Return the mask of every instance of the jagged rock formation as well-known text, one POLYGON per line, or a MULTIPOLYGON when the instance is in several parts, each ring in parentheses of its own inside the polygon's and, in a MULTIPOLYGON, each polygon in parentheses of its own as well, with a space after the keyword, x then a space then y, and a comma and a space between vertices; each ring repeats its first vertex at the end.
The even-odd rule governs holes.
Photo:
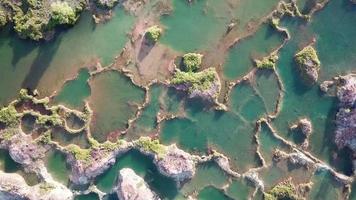
POLYGON ((317 55, 316 50, 310 45, 304 48, 295 55, 295 60, 298 66, 298 69, 303 80, 305 84, 310 85, 312 85, 316 83, 318 79, 318 75, 320 68, 320 62, 317 55))
POLYGON ((193 159, 192 155, 177 148, 176 145, 172 145, 167 147, 167 149, 166 154, 165 154, 161 157, 156 156, 154 162, 160 172, 161 173, 176 180, 179 183, 190 179, 194 176, 195 172, 195 163, 193 159))
POLYGON ((0 199, 5 200, 71 200, 74 198, 72 193, 69 189, 62 185, 53 181, 49 182, 45 182, 32 186, 27 185, 23 177, 15 173, 5 173, 0 171, 0 199))
POLYGON ((356 112, 355 108, 356 104, 355 105, 356 99, 356 74, 352 74, 346 76, 340 77, 340 84, 338 88, 337 95, 339 102, 339 110, 336 116, 336 129, 335 142, 340 149, 346 146, 350 148, 354 152, 356 152, 356 112))
POLYGON ((158 200, 160 199, 155 193, 150 190, 144 179, 137 175, 132 169, 128 168, 125 168, 120 170, 117 184, 117 192, 116 190, 117 195, 120 200, 158 200))

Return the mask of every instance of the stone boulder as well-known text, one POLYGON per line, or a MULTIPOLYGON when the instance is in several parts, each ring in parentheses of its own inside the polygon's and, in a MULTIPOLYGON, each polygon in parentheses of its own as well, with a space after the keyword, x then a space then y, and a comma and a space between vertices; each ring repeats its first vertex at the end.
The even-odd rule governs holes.
POLYGON ((132 169, 128 168, 125 168, 120 170, 118 179, 117 184, 116 192, 119 199, 122 200, 158 200, 160 199, 154 192, 150 190, 144 179, 137 175, 132 169))
POLYGON ((177 148, 176 145, 170 145, 172 146, 168 146, 165 154, 161 156, 155 156, 154 162, 157 167, 159 171, 159 172, 168 177, 170 177, 174 179, 179 183, 181 183, 192 178, 194 176, 195 172, 195 163, 193 157, 188 153, 182 150, 177 148))

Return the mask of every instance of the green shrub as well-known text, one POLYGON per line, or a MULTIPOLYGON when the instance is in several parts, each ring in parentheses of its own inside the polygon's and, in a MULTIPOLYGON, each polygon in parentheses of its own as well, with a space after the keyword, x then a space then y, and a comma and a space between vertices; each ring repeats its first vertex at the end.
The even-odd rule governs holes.
POLYGON ((189 86, 189 92, 191 92, 195 90, 203 91, 209 89, 216 80, 217 75, 215 69, 213 68, 209 68, 205 70, 200 72, 187 72, 177 71, 171 81, 171 84, 179 85, 182 84, 188 84, 189 86))
POLYGON ((298 200, 298 198, 296 194, 296 190, 294 186, 289 182, 283 182, 285 183, 280 183, 275 186, 269 191, 264 194, 264 199, 267 200, 298 200))
POLYGON ((314 66, 318 68, 320 67, 320 61, 318 57, 315 49, 310 45, 304 48, 295 55, 295 59, 296 63, 300 66, 304 66, 305 65, 309 62, 313 62, 314 66))
POLYGON ((21 131, 17 128, 6 128, 5 131, 4 129, 0 135, 0 139, 5 140, 9 140, 15 135, 19 134, 20 132, 21 131))
POLYGON ((19 122, 17 114, 17 112, 14 106, 10 105, 10 106, 2 108, 0 111, 0 122, 6 125, 7 126, 14 126, 18 124, 19 122))
POLYGON ((82 149, 78 146, 74 144, 71 144, 66 147, 69 152, 74 156, 76 160, 81 161, 85 161, 83 162, 89 164, 91 160, 91 149, 82 149))
POLYGON ((52 140, 51 139, 51 131, 47 131, 44 133, 36 139, 36 143, 37 142, 41 144, 50 144, 52 140))
POLYGON ((5 26, 7 23, 7 16, 4 10, 0 8, 0 27, 5 26))
POLYGON ((160 156, 166 153, 166 150, 164 145, 160 144, 159 140, 152 140, 151 138, 147 137, 142 137, 136 142, 138 142, 138 146, 143 149, 143 150, 148 152, 152 152, 160 156))
POLYGON ((52 19, 53 19, 55 24, 73 24, 76 22, 77 18, 75 10, 71 7, 69 6, 67 2, 66 2, 56 1, 58 2, 53 2, 51 5, 52 19))
POLYGON ((51 115, 41 115, 36 119, 36 123, 41 125, 45 125, 54 126, 63 124, 63 122, 61 118, 58 114, 54 113, 51 115))
POLYGON ((29 9, 27 13, 25 15, 21 14, 18 14, 14 16, 14 21, 15 25, 14 27, 15 31, 19 34, 20 37, 25 38, 29 38, 37 41, 43 38, 44 37, 43 33, 45 32, 46 27, 48 24, 48 20, 46 20, 46 18, 42 16, 39 10, 35 10, 29 9))
POLYGON ((185 69, 185 71, 189 72, 193 72, 198 70, 199 69, 202 62, 202 59, 203 55, 195 53, 188 53, 184 55, 183 56, 183 62, 185 69))
POLYGON ((148 39, 153 42, 157 42, 161 35, 162 31, 162 29, 157 26, 153 26, 151 27, 146 30, 146 34, 145 34, 148 39))
POLYGON ((256 67, 262 69, 274 69, 276 65, 276 63, 279 57, 276 54, 272 53, 272 54, 266 57, 262 58, 262 60, 255 60, 256 67))

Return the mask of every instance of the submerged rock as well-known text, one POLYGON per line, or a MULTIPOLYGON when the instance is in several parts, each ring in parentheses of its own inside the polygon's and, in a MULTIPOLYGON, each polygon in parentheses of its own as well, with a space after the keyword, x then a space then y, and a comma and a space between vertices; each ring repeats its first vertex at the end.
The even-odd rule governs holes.
POLYGON ((69 189, 62 185, 53 181, 51 182, 45 182, 32 186, 27 185, 23 177, 15 173, 5 173, 0 171, 0 199, 5 200, 64 200, 71 200, 74 198, 72 193, 69 189))
POLYGON ((318 75, 320 68, 320 62, 317 55, 316 50, 310 45, 304 48, 295 55, 295 60, 298 66, 299 71, 302 78, 304 82, 308 85, 312 85, 316 83, 318 79, 318 75))
POLYGON ((337 95, 339 102, 339 110, 336 116, 336 121, 335 142, 340 149, 346 146, 350 148, 356 154, 356 112, 355 108, 356 96, 356 74, 346 76, 340 77, 340 84, 338 88, 337 95))
POLYGON ((137 175, 132 169, 128 168, 124 168, 120 170, 117 185, 117 192, 116 190, 117 195, 120 200, 158 200, 160 199, 155 193, 150 190, 144 179, 137 175))

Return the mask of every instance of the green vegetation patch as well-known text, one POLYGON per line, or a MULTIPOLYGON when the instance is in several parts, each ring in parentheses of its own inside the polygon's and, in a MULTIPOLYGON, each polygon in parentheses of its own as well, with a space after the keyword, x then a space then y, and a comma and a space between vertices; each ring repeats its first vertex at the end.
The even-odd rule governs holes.
POLYGON ((78 146, 74 144, 71 144, 66 147, 66 148, 75 158, 75 159, 79 161, 83 161, 85 165, 86 164, 89 164, 91 161, 91 149, 82 149, 78 146))
POLYGON ((3 9, 4 8, 0 7, 0 27, 5 26, 6 25, 8 20, 7 19, 7 15, 3 9))
POLYGON ((279 57, 278 56, 276 53, 272 53, 272 54, 266 57, 262 58, 262 60, 254 60, 255 62, 256 67, 262 69, 274 69, 276 65, 276 61, 277 62, 279 57))
POLYGON ((152 152, 158 155, 159 156, 164 155, 166 152, 166 147, 164 145, 160 144, 159 140, 155 139, 155 140, 150 139, 152 138, 146 137, 141 137, 137 142, 138 147, 142 148, 143 150, 148 152, 152 152))
POLYGON ((18 114, 14 106, 12 105, 7 106, 9 107, 3 107, 0 111, 0 122, 5 124, 7 126, 12 126, 10 127, 16 126, 19 122, 17 114, 18 114))
POLYGON ((50 144, 52 140, 51 139, 51 131, 47 130, 49 131, 47 131, 37 138, 36 137, 36 142, 42 144, 50 144))
POLYGON ((0 135, 0 139, 8 141, 9 140, 15 135, 19 134, 20 130, 17 128, 8 128, 4 130, 3 130, 0 135))
POLYGON ((52 126, 61 125, 63 124, 63 120, 61 118, 59 114, 55 113, 51 114, 53 115, 39 115, 36 120, 36 123, 41 125, 52 126))
POLYGON ((157 42, 160 37, 162 33, 162 29, 160 27, 156 26, 153 26, 151 27, 146 30, 146 34, 145 35, 149 40, 153 42, 157 42))
POLYGON ((198 72, 183 72, 179 70, 174 74, 174 76, 171 81, 171 84, 178 85, 184 84, 188 86, 189 87, 189 91, 190 93, 196 90, 200 91, 204 91, 208 89, 210 89, 213 84, 213 83, 217 81, 217 74, 215 70, 215 68, 209 68, 205 70, 198 72))
POLYGON ((203 56, 202 54, 194 53, 188 53, 184 55, 183 56, 183 62, 185 69, 185 71, 190 72, 194 72, 198 70, 199 69, 202 62, 202 58, 203 56))
POLYGON ((100 149, 102 149, 108 152, 110 152, 119 149, 123 142, 120 140, 116 141, 118 142, 105 141, 104 143, 100 143, 92 137, 89 137, 88 139, 89 143, 91 146, 91 148, 100 149))
POLYGON ((275 186, 269 191, 265 193, 264 194, 264 199, 267 200, 297 200, 299 199, 296 193, 296 189, 295 188, 290 181, 285 182, 281 183, 280 183, 275 186))
POLYGON ((69 5, 67 2, 57 1, 58 2, 53 2, 51 5, 52 19, 53 19, 55 24, 73 24, 76 22, 77 18, 75 10, 71 7, 69 5))
POLYGON ((295 60, 298 65, 302 67, 308 65, 308 66, 312 65, 318 69, 320 68, 320 61, 317 55, 317 53, 313 46, 309 45, 304 48, 295 55, 295 60))
POLYGON ((27 38, 38 41, 47 37, 45 36, 50 36, 50 32, 58 25, 63 24, 74 24, 77 19, 77 13, 83 9, 88 2, 84 0, 72 1, 66 0, 62 1, 34 0, 20 0, 16 1, 8 0, 2 0, 0 9, 3 8, 4 14, 0 11, 0 24, 5 24, 8 22, 12 22, 13 28, 18 34, 21 38, 27 38))

